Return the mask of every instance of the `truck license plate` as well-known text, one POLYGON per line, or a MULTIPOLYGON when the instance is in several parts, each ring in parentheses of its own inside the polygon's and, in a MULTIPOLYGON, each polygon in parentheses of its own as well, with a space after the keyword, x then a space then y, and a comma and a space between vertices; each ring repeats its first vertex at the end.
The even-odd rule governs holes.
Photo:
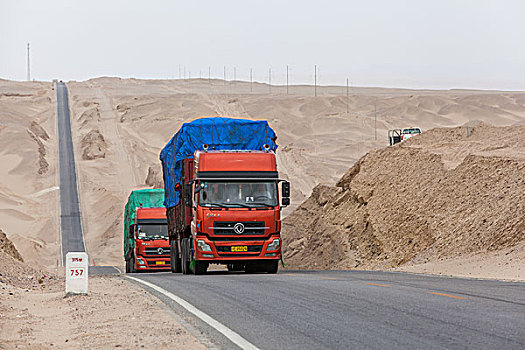
POLYGON ((156 265, 164 265, 165 263, 165 261, 156 261, 156 265))
POLYGON ((246 246, 232 246, 231 248, 231 252, 246 252, 248 251, 248 247, 246 246))

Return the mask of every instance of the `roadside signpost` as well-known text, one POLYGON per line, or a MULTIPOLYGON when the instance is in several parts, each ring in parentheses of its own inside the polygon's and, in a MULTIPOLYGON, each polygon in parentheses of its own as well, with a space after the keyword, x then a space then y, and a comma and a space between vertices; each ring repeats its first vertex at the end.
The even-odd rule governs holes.
POLYGON ((87 295, 88 291, 88 255, 84 252, 68 252, 66 255, 66 296, 70 295, 74 295, 78 294, 87 295))

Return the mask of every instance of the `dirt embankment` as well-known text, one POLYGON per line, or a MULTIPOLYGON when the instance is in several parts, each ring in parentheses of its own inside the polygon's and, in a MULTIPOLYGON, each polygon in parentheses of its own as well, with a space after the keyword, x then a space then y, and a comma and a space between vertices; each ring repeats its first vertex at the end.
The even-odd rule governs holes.
POLYGON ((483 254, 525 244, 525 137, 525 126, 505 127, 492 127, 481 125, 472 128, 472 137, 467 137, 466 127, 431 130, 402 144, 373 151, 363 157, 333 186, 318 185, 313 191, 312 196, 283 221, 285 258, 290 266, 302 268, 390 268, 410 264, 425 263, 475 254, 483 254))
POLYGON ((188 349, 206 349, 204 345, 184 328, 174 317, 165 311, 161 301, 137 286, 119 277, 109 276, 89 277, 89 292, 87 296, 80 295, 64 298, 64 278, 48 274, 23 263, 20 255, 6 235, 0 229, 0 349, 8 348, 33 349, 63 349, 80 348, 99 349, 116 348, 135 349, 139 348, 152 349, 165 348, 188 349), (158 335, 162 328, 162 336, 158 335))

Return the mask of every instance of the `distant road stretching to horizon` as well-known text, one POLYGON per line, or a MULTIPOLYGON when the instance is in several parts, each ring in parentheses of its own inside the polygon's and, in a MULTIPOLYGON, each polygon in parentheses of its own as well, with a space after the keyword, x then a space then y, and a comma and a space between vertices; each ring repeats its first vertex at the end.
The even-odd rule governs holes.
POLYGON ((74 151, 71 130, 70 112, 67 87, 62 81, 56 84, 57 94, 57 120, 58 136, 59 158, 60 209, 61 246, 62 262, 65 267, 66 260, 66 254, 69 252, 84 252, 85 248, 82 229, 80 212, 74 151))

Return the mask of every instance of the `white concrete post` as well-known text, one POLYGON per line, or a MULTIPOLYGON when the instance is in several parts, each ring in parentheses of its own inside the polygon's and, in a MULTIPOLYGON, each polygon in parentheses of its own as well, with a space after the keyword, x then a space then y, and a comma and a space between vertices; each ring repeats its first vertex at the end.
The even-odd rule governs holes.
POLYGON ((68 252, 66 255, 66 295, 70 295, 79 294, 87 295, 88 291, 88 255, 84 252, 68 252))

